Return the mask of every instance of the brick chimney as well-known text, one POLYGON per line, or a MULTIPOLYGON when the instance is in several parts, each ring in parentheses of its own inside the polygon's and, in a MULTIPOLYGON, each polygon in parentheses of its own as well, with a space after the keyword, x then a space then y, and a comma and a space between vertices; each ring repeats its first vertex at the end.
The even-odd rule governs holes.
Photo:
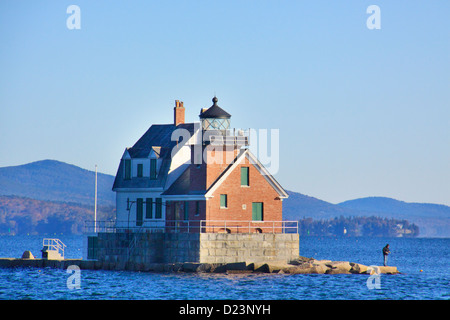
POLYGON ((177 125, 185 123, 185 109, 183 105, 183 102, 178 100, 175 100, 174 115, 174 125, 177 126, 177 125))

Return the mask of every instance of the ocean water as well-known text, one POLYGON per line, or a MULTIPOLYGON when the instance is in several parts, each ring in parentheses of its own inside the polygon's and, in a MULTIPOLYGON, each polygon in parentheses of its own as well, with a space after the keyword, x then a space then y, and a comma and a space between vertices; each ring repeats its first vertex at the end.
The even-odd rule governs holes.
MULTIPOLYGON (((80 289, 70 289, 67 285, 68 278, 73 274, 64 270, 47 268, 37 269, 30 268, 0 269, 0 299, 15 300, 29 299, 36 300, 99 300, 109 300, 113 299, 128 300, 206 300, 214 299, 251 300, 373 300, 383 299, 404 300, 450 300, 450 239, 440 239, 418 238, 413 239, 399 238, 326 238, 306 237, 300 239, 300 252, 302 256, 341 261, 348 261, 371 265, 382 265, 381 249, 389 242, 391 249, 388 264, 397 266, 401 274, 395 275, 380 275, 378 288, 368 289, 369 275, 299 275, 265 274, 228 275, 222 274, 153 273, 122 271, 80 270, 80 289)), ((0 236, 0 257, 21 257, 24 250, 30 250, 35 256, 40 257, 43 236, 0 236)), ((66 258, 81 258, 82 236, 57 236, 68 246, 65 254, 66 258)))

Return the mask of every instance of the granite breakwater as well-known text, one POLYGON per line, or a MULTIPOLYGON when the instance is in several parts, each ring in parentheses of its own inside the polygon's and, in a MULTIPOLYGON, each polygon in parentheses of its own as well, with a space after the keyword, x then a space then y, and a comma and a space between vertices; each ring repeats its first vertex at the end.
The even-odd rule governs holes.
POLYGON ((80 269, 99 270, 134 271, 143 272, 186 272, 209 273, 226 273, 230 274, 241 273, 262 273, 285 274, 396 274, 400 273, 395 266, 369 266, 353 262, 345 261, 317 260, 312 258, 300 257, 289 262, 281 261, 253 262, 215 263, 198 263, 194 262, 174 263, 154 263, 116 262, 108 262, 92 260, 74 259, 48 260, 50 259, 4 258, 0 258, 0 268, 53 268, 66 269, 70 266, 77 265, 80 269))

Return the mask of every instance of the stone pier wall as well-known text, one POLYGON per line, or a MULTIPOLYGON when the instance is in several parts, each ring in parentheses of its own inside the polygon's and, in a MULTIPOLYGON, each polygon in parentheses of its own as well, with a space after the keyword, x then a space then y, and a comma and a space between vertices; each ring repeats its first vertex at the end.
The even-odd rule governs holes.
POLYGON ((299 234, 265 234, 261 233, 249 234, 204 233, 200 234, 200 263, 229 263, 246 261, 249 262, 286 261, 297 259, 299 255, 299 234))
POLYGON ((199 251, 200 245, 199 238, 199 234, 193 233, 137 233, 133 234, 119 233, 98 233, 97 259, 101 261, 110 262, 122 262, 130 260, 136 263, 141 263, 145 264, 152 263, 195 262, 199 262, 199 251))
POLYGON ((143 264, 158 263, 190 262, 207 263, 229 263, 238 262, 287 261, 296 259, 299 255, 299 234, 238 234, 216 233, 143 233, 137 234, 115 233, 99 233, 98 236, 96 252, 97 260, 107 262, 118 263, 128 261, 128 256, 130 261, 143 264))

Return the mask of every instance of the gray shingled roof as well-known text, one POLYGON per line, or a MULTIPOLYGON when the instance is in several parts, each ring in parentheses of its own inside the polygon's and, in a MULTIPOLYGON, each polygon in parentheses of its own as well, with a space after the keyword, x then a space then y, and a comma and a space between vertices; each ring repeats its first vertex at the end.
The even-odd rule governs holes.
POLYGON ((165 192, 162 193, 162 195, 185 195, 189 194, 190 190, 190 179, 191 165, 186 168, 186 169, 165 192))
POLYGON ((152 125, 147 131, 128 151, 132 159, 133 158, 146 158, 149 154, 153 147, 167 148, 172 149, 176 145, 176 141, 171 141, 171 136, 174 130, 181 128, 189 131, 191 135, 194 133, 194 123, 185 123, 177 126, 172 124, 158 125, 152 125))

